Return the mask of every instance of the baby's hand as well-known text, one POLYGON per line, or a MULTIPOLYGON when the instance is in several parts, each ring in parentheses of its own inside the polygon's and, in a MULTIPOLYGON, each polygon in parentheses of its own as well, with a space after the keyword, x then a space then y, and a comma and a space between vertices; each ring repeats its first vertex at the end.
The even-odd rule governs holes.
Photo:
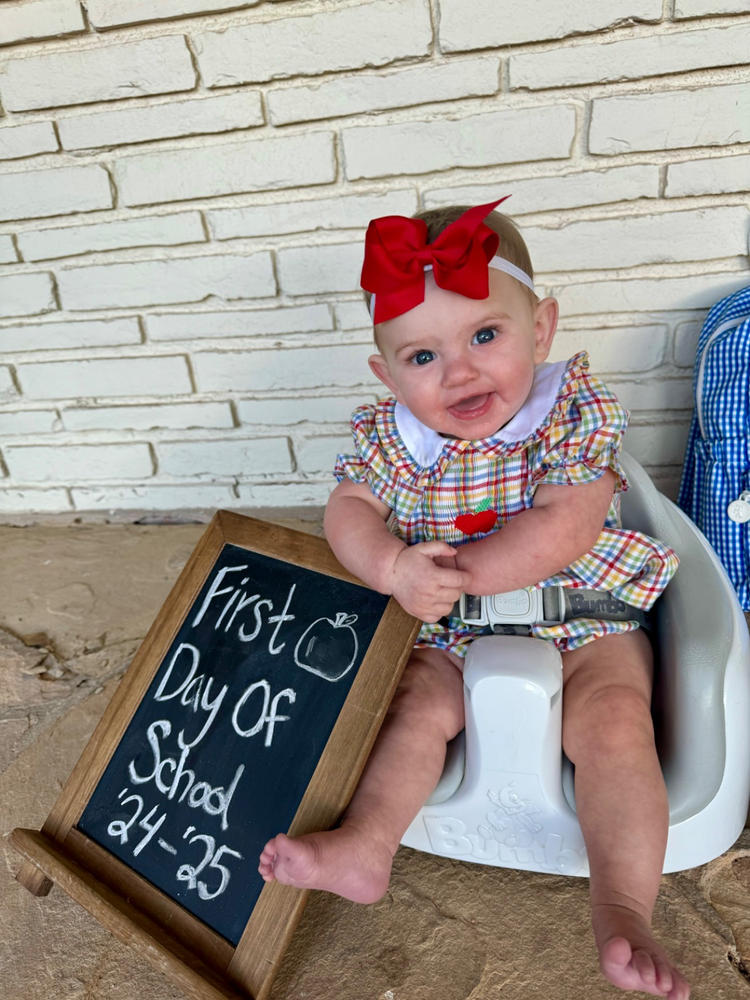
POLYGON ((408 546, 400 551, 392 567, 392 594, 406 611, 423 621, 433 623, 448 614, 470 581, 470 574, 444 565, 438 565, 438 559, 455 556, 455 550, 445 542, 431 541, 408 546))

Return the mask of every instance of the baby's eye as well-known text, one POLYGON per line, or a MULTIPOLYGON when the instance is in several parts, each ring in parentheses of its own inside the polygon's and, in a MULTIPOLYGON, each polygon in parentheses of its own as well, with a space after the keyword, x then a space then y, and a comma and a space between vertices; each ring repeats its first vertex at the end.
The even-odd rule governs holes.
POLYGON ((492 328, 482 328, 475 333, 472 342, 478 344, 482 344, 490 342, 496 337, 496 331, 492 328))
POLYGON ((434 360, 434 352, 427 350, 420 350, 411 356, 410 360, 413 364, 420 365, 424 365, 434 360))

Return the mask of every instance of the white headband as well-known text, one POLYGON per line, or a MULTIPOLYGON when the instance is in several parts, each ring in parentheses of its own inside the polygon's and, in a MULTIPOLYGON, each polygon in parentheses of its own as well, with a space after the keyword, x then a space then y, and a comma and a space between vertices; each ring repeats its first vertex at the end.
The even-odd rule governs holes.
MULTIPOLYGON (((499 256, 494 256, 488 263, 489 267, 505 272, 523 284, 533 292, 535 291, 533 282, 531 278, 527 273, 507 259, 499 256)), ((373 293, 370 300, 370 314, 372 320, 374 318, 375 302, 375 294, 373 293)), ((424 271, 432 270, 432 265, 425 265, 424 271)))

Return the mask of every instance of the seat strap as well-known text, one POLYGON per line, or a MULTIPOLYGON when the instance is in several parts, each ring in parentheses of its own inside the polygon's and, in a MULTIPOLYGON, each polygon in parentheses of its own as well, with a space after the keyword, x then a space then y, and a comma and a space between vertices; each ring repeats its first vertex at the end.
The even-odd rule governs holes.
POLYGON ((634 621, 647 628, 647 613, 613 596, 612 592, 583 588, 570 588, 557 585, 549 587, 529 587, 507 593, 483 596, 464 594, 451 611, 451 617, 457 617, 467 624, 488 627, 499 633, 518 634, 517 627, 524 635, 532 625, 551 626, 577 619, 595 619, 609 621, 634 621))

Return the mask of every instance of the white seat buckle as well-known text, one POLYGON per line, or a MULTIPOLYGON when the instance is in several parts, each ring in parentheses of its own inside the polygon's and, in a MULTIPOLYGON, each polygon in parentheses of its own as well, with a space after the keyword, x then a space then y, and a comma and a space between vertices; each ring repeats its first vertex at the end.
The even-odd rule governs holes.
POLYGON ((566 608, 563 589, 560 585, 548 588, 530 587, 499 594, 480 596, 462 593, 460 600, 460 616, 466 624, 484 627, 499 625, 553 625, 562 623, 565 619, 566 608))

